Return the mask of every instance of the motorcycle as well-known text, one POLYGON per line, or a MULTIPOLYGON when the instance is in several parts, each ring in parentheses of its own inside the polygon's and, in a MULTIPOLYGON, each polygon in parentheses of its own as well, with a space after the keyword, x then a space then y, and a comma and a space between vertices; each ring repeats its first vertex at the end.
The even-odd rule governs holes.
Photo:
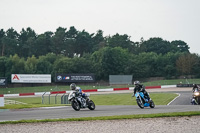
POLYGON ((144 107, 148 107, 153 108, 155 107, 155 105, 152 99, 151 101, 151 98, 149 99, 145 96, 143 92, 137 92, 135 93, 136 101, 137 103, 140 108, 143 109, 144 107))
POLYGON ((95 109, 95 105, 93 101, 89 99, 90 94, 86 93, 85 93, 83 97, 82 94, 78 93, 75 91, 71 91, 68 97, 68 101, 72 102, 71 103, 72 108, 77 111, 78 111, 82 108, 90 108, 88 109, 93 110, 95 109))
POLYGON ((195 89, 193 93, 193 95, 191 101, 192 105, 199 105, 200 103, 200 93, 198 89, 195 89))

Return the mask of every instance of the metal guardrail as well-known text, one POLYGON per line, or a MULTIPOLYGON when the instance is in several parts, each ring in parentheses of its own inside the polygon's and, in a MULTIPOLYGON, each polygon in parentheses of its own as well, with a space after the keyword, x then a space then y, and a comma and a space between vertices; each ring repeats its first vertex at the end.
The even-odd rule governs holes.
POLYGON ((50 93, 51 94, 48 93, 47 95, 46 91, 42 96, 42 104, 46 104, 44 103, 48 104, 46 103, 51 104, 52 104, 52 97, 54 97, 54 100, 55 104, 70 104, 70 102, 68 100, 68 94, 66 93, 62 94, 62 96, 60 97, 57 96, 61 93, 52 94, 50 93), (45 103, 45 97, 48 97, 48 100, 47 98, 45 103), (60 100, 58 99, 61 98, 60 100))
POLYGON ((44 96, 46 92, 42 95, 42 104, 44 104, 44 96))

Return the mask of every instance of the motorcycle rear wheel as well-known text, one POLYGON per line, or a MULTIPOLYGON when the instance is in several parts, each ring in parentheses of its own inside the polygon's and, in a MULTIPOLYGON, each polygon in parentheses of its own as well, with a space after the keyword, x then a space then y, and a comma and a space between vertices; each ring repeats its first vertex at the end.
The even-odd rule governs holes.
POLYGON ((144 106, 143 102, 138 99, 136 100, 138 105, 142 110, 144 107, 144 106))
POLYGON ((80 109, 80 104, 78 102, 74 101, 72 101, 71 105, 74 110, 79 111, 80 109))
POLYGON ((200 97, 198 97, 196 98, 197 104, 200 104, 200 97))
POLYGON ((88 103, 88 107, 90 110, 94 110, 95 109, 95 105, 93 101, 91 99, 88 103))

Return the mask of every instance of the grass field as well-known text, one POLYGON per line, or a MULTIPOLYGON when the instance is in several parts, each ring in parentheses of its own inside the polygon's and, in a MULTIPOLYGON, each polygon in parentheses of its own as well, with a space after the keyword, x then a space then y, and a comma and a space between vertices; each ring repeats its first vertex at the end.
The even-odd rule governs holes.
MULTIPOLYGON (((90 99, 91 98, 94 101, 96 105, 136 105, 136 102, 135 97, 131 97, 131 94, 125 94, 127 93, 123 94, 125 93, 121 94, 113 94, 97 95, 91 95, 90 99)), ((177 96, 177 94, 169 93, 151 93, 150 96, 156 105, 166 105, 177 96)))
MULTIPOLYGON (((136 105, 136 102, 135 97, 132 98, 130 93, 122 93, 120 94, 95 94, 90 96, 90 99, 93 100, 96 105, 136 105)), ((38 107, 55 106, 63 106, 67 104, 61 104, 61 97, 59 97, 61 96, 57 97, 57 104, 55 104, 55 97, 51 97, 50 101, 51 101, 49 105, 49 101, 48 97, 45 98, 46 102, 43 102, 46 104, 42 104, 42 99, 41 97, 37 97, 13 98, 7 98, 4 100, 12 100, 22 102, 27 104, 18 104, 20 105, 15 104, 9 105, 5 105, 5 107, 0 107, 0 109, 14 109, 38 107)), ((169 93, 151 93, 150 95, 152 99, 156 105, 166 105, 177 96, 177 94, 169 93)), ((69 103, 68 105, 70 105, 69 103)))

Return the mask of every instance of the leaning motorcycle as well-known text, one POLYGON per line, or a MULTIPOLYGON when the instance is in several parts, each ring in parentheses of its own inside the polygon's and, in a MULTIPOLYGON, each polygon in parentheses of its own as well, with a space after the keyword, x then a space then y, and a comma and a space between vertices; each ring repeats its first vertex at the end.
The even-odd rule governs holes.
POLYGON ((137 103, 140 108, 143 109, 144 107, 148 107, 153 108, 155 107, 155 105, 152 99, 151 101, 151 98, 149 99, 145 96, 143 92, 137 92, 135 93, 136 101, 137 103))
POLYGON ((77 111, 78 111, 82 108, 90 108, 88 109, 93 110, 95 109, 95 105, 93 101, 89 99, 90 94, 86 93, 85 94, 84 98, 81 93, 81 95, 75 91, 71 91, 68 97, 68 101, 72 102, 71 103, 72 108, 77 111))
POLYGON ((193 95, 191 101, 192 105, 199 105, 200 103, 200 91, 199 93, 198 89, 195 89, 193 93, 193 95))

